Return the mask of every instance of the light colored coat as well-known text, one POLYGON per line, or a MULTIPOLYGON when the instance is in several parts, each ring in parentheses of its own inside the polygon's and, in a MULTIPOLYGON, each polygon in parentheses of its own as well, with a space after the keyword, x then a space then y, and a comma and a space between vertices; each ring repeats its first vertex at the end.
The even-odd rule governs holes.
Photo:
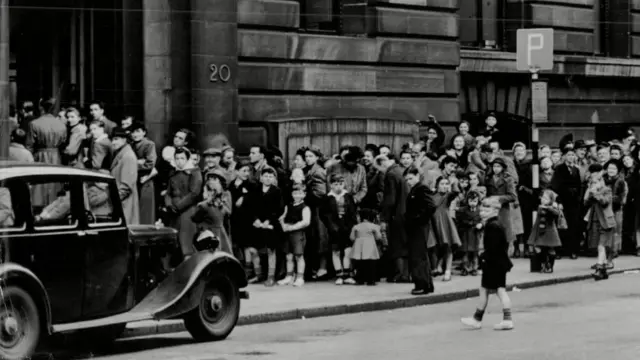
POLYGON ((16 143, 11 143, 9 149, 9 159, 13 161, 32 163, 34 162, 34 158, 30 151, 24 146, 20 144, 16 143))
POLYGON ((115 152, 111 166, 111 174, 116 180, 118 191, 122 205, 124 216, 128 225, 133 225, 140 224, 139 209, 139 200, 137 187, 138 173, 137 157, 128 143, 115 152))

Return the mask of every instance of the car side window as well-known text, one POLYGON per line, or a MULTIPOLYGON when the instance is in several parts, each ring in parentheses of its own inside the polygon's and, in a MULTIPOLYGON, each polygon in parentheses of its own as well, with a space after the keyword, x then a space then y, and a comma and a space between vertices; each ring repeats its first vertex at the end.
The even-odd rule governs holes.
POLYGON ((63 181, 34 181, 28 183, 30 189, 31 205, 31 211, 34 217, 34 228, 64 227, 75 226, 78 221, 75 214, 71 211, 72 207, 71 190, 71 183, 63 181))
POLYGON ((12 198, 10 190, 8 187, 0 186, 0 229, 10 229, 15 227, 16 223, 15 214, 13 208, 12 198))
POLYGON ((84 207, 88 222, 90 226, 102 226, 107 225, 120 224, 121 220, 111 200, 110 189, 110 184, 105 181, 86 181, 83 183, 84 201, 84 207))

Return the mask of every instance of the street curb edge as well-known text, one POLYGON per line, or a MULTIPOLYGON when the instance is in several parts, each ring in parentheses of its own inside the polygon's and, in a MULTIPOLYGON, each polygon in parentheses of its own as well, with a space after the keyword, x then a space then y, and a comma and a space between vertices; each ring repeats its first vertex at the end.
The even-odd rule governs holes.
MULTIPOLYGON (((242 326, 323 317, 378 311, 391 310, 446 303, 478 297, 479 289, 470 289, 450 293, 436 294, 370 302, 358 304, 338 305, 281 311, 261 314, 253 314, 240 317, 237 326, 242 326)), ((120 338, 128 338, 173 333, 186 331, 182 322, 159 323, 151 326, 135 328, 127 328, 120 338)), ((512 292, 514 288, 523 289, 529 289, 560 284, 587 280, 592 278, 592 274, 584 274, 559 278, 543 279, 507 285, 507 290, 512 292)), ((640 271, 640 267, 616 270, 609 271, 609 275, 617 275, 629 271, 640 271)))

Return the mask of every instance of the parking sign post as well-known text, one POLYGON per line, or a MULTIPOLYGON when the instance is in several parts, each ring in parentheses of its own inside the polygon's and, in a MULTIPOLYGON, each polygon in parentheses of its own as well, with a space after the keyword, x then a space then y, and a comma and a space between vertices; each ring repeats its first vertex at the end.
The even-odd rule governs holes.
MULTIPOLYGON (((528 71, 531 73, 532 115, 531 127, 532 131, 531 137, 532 141, 532 186, 536 203, 539 197, 539 162, 540 160, 538 155, 539 135, 536 123, 548 121, 548 99, 547 82, 543 80, 539 79, 538 73, 542 70, 552 70, 554 65, 553 52, 554 44, 553 33, 553 29, 518 29, 517 34, 517 69, 520 71, 528 71)), ((532 215, 534 224, 538 213, 534 210, 532 215)), ((536 205, 533 209, 537 209, 536 205)))

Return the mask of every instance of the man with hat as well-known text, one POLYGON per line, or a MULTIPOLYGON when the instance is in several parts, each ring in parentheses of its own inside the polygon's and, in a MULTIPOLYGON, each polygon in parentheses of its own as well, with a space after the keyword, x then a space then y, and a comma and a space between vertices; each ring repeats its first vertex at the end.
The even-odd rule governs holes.
POLYGON ((135 225, 140 223, 139 210, 139 201, 137 183, 138 185, 138 160, 134 152, 128 142, 129 138, 129 133, 125 130, 121 128, 115 128, 112 133, 112 142, 113 156, 111 164, 110 173, 116 180, 119 195, 122 205, 124 216, 128 225, 135 225))
POLYGON ((580 170, 577 166, 576 162, 577 158, 572 141, 569 137, 565 137, 560 143, 564 161, 557 165, 551 181, 551 188, 558 194, 557 201, 562 205, 568 228, 560 232, 565 255, 577 260, 577 255, 581 241, 580 237, 581 231, 581 202, 582 180, 580 170))
POLYGON ((203 152, 204 163, 203 172, 203 176, 206 175, 210 171, 220 168, 220 164, 222 153, 221 149, 217 148, 209 148, 203 152))

